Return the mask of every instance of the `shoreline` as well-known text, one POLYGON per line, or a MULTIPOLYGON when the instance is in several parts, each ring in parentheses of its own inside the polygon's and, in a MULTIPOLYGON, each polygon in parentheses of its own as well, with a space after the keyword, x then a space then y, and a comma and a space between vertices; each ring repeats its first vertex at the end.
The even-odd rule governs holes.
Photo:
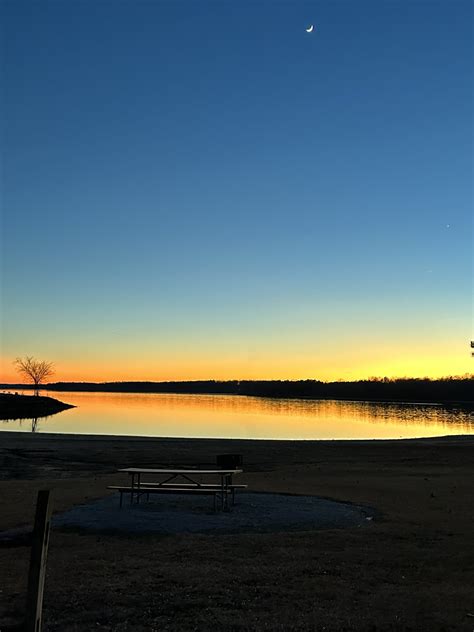
POLYGON ((5 421, 12 421, 47 417, 71 408, 77 407, 48 396, 38 395, 26 395, 6 393, 0 393, 0 420, 5 421))
POLYGON ((198 437, 139 435, 89 434, 85 433, 36 432, 12 430, 0 430, 0 437, 7 435, 16 439, 27 436, 34 435, 35 441, 48 440, 95 441, 134 442, 155 441, 176 443, 189 442, 241 443, 241 442, 261 444, 299 444, 352 444, 397 443, 409 442, 426 443, 456 443, 460 441, 472 442, 474 447, 474 434, 452 434, 427 437, 374 438, 370 439, 326 439, 252 438, 198 437))

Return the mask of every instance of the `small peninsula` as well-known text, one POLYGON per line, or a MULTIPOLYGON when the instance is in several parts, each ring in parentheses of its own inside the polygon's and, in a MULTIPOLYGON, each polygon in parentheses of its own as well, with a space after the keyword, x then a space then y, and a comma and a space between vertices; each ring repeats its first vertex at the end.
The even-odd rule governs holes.
POLYGON ((26 395, 3 393, 0 396, 0 419, 5 420, 40 417, 48 416, 66 409, 73 408, 74 406, 46 396, 26 395))

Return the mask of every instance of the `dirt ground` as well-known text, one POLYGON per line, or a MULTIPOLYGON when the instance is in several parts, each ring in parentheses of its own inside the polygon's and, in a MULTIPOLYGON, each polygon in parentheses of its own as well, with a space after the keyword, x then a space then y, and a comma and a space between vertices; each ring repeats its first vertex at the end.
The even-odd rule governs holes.
MULTIPOLYGON (((43 618, 44 632, 81 631, 155 631, 374 630, 474 630, 474 437, 389 441, 274 441, 147 439, 124 437, 95 437, 1 432, 0 437, 0 530, 32 523, 38 489, 53 489, 55 512, 106 494, 107 484, 125 482, 117 468, 131 466, 214 465, 216 453, 243 453, 245 473, 240 478, 251 490, 307 494, 368 505, 376 509, 376 518, 361 528, 302 532, 225 535, 122 535, 81 533, 53 530, 50 541, 43 618)), ((0 543, 0 631, 5 632, 22 621, 30 548, 24 540, 0 543)))

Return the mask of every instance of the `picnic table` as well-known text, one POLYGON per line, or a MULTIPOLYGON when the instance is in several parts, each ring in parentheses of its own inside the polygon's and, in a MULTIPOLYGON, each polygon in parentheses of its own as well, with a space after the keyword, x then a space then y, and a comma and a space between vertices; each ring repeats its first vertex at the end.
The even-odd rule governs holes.
POLYGON ((126 473, 131 477, 131 486, 109 486, 109 489, 114 489, 120 492, 120 506, 122 506, 122 497, 124 493, 130 494, 130 504, 139 503, 141 496, 157 493, 169 494, 180 493, 199 495, 214 495, 214 508, 217 509, 217 501, 220 500, 220 506, 223 511, 229 511, 229 495, 234 503, 235 488, 245 488, 247 485, 234 485, 233 476, 242 473, 243 469, 205 469, 191 468, 187 469, 179 468, 150 468, 130 467, 117 470, 126 473), (160 480, 146 481, 142 480, 142 475, 152 475, 160 480), (216 479, 220 480, 216 483, 211 481, 216 479))

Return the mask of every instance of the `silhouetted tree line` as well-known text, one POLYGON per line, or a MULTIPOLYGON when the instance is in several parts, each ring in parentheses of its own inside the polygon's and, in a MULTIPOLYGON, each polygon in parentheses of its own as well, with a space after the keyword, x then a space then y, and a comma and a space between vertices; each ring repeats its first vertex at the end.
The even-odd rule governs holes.
POLYGON ((464 378, 447 378, 436 380, 417 378, 403 378, 397 379, 381 378, 372 378, 367 380, 351 381, 324 382, 312 380, 294 381, 241 382, 241 394, 271 397, 327 399, 395 401, 439 402, 444 401, 468 402, 474 400, 474 380, 471 376, 464 378))
MULTIPOLYGON (((118 392, 204 394, 225 394, 280 398, 298 398, 391 401, 424 402, 472 402, 474 398, 474 375, 460 377, 448 377, 440 379, 418 378, 372 378, 365 380, 351 381, 324 382, 316 380, 267 380, 257 381, 245 380, 217 381, 213 380, 158 382, 110 382, 104 383, 76 382, 72 383, 62 382, 49 384, 44 387, 49 390, 67 391, 118 392)), ((5 388, 34 388, 34 386, 14 385, 0 385, 5 388)))

